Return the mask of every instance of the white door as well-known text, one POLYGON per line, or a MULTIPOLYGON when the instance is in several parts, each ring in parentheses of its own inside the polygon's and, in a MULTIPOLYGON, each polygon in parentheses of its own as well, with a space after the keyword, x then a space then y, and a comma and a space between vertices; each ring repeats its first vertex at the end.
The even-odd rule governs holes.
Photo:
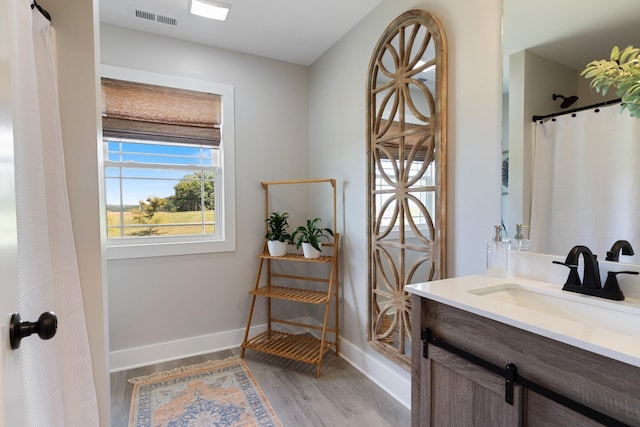
POLYGON ((24 425, 20 350, 11 350, 9 342, 9 323, 12 313, 18 313, 17 256, 17 241, 14 174, 13 131, 11 113, 10 96, 8 24, 8 0, 0 0, 0 335, 0 427, 11 427, 24 425))
MULTIPOLYGON (((16 259, 15 205, 11 201, 14 195, 13 182, 12 138, 5 138, 5 109, 3 93, 0 93, 0 131, 3 135, 0 139, 0 296, 0 346, 0 427, 24 426, 23 401, 22 395, 23 391, 21 369, 20 350, 11 350, 9 342, 9 323, 12 313, 18 313, 18 297, 16 259)), ((2 75, 0 81, 4 87, 4 80, 2 75)))

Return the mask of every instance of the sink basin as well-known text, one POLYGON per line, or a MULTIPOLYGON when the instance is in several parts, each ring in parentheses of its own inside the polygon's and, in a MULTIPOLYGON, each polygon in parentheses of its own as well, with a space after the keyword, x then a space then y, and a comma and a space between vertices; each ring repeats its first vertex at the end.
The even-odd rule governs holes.
POLYGON ((576 322, 576 327, 598 329, 634 337, 640 337, 640 300, 628 298, 624 301, 613 302, 595 297, 575 294, 563 291, 558 288, 551 289, 518 283, 504 283, 467 290, 470 293, 489 300, 508 304, 515 307, 533 311, 542 316, 551 316, 576 322))

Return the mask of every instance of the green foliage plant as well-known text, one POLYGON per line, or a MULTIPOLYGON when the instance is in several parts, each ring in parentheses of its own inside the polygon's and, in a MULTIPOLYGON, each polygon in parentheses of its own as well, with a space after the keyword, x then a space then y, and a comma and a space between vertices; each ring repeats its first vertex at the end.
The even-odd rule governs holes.
POLYGON ((150 236, 154 234, 153 225, 158 222, 154 217, 159 210, 165 203, 165 199, 158 197, 153 197, 149 196, 145 201, 139 201, 139 207, 138 212, 134 214, 135 221, 141 224, 145 224, 149 226, 148 233, 146 234, 150 236))
POLYGON ((622 110, 627 109, 632 117, 640 118, 640 49, 634 47, 630 45, 621 51, 618 46, 614 46, 611 52, 609 60, 595 60, 589 63, 581 74, 587 79, 593 79, 589 85, 604 96, 612 86, 616 91, 616 95, 621 98, 622 110))
POLYGON ((215 208, 214 199, 214 176, 212 172, 205 172, 204 174, 196 170, 194 173, 185 175, 174 187, 175 194, 170 198, 170 202, 173 208, 178 211, 194 211, 201 210, 203 199, 205 210, 212 210, 215 208), (204 190, 204 197, 202 197, 202 190, 204 190))
POLYGON ((279 212, 272 212, 267 219, 267 222, 269 230, 265 237, 268 241, 277 241, 284 242, 289 241, 291 237, 287 230, 289 225, 287 220, 290 215, 286 212, 281 213, 279 212))
POLYGON ((307 220, 306 226, 298 226, 293 233, 291 239, 295 244, 298 249, 302 243, 309 243, 314 248, 321 252, 320 241, 321 238, 326 238, 328 241, 328 236, 334 236, 333 231, 329 228, 320 228, 317 224, 321 221, 320 218, 316 218, 307 220))

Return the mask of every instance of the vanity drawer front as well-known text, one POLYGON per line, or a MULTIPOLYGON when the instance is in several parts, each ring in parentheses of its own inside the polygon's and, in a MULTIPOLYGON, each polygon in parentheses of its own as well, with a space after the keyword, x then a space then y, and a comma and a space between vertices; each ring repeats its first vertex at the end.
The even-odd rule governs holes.
MULTIPOLYGON (((413 320, 413 341, 417 347, 421 347, 420 331, 427 327, 437 337, 497 366, 505 366, 509 363, 515 364, 521 376, 561 395, 632 426, 640 426, 640 368, 636 367, 553 340, 425 298, 413 296, 412 304, 420 310, 415 310, 413 320)), ((545 398, 531 394, 532 400, 530 405, 525 391, 524 402, 525 425, 544 425, 543 421, 555 417, 560 420, 567 418, 571 411, 545 398)), ((419 381, 430 382, 431 369, 423 360, 422 351, 413 351, 414 363, 414 404, 419 407, 429 401, 428 391, 419 381)), ((575 423, 570 425, 590 426, 591 420, 582 421, 584 416, 576 414, 575 423)), ((429 345, 429 358, 435 347, 429 345)), ((504 389, 501 393, 504 400, 504 389)))
POLYGON ((522 388, 517 385, 514 389, 514 405, 506 404, 504 396, 505 390, 504 379, 453 354, 436 347, 429 347, 429 358, 426 362, 426 366, 429 371, 430 386, 428 392, 430 404, 427 417, 421 426, 522 426, 522 388))

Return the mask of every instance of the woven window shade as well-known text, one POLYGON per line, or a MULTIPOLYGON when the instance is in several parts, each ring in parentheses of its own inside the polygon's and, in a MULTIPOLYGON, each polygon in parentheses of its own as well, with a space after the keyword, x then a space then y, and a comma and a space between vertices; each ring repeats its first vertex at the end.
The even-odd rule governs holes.
POLYGON ((102 95, 102 113, 103 135, 109 137, 215 146, 220 145, 221 105, 221 95, 104 78, 101 81, 102 95))
MULTIPOLYGON (((432 134, 424 141, 420 141, 425 138, 424 132, 430 130, 430 126, 420 126, 408 123, 405 123, 405 133, 401 132, 400 123, 394 120, 384 134, 378 136, 379 144, 389 149, 396 159, 399 155, 399 151, 400 137, 404 135, 404 139, 405 155, 407 155, 412 148, 419 145, 415 158, 418 160, 424 160, 429 152, 433 150, 432 143, 433 143, 432 134)), ((386 126, 389 122, 386 120, 381 120, 381 126, 386 126)))

